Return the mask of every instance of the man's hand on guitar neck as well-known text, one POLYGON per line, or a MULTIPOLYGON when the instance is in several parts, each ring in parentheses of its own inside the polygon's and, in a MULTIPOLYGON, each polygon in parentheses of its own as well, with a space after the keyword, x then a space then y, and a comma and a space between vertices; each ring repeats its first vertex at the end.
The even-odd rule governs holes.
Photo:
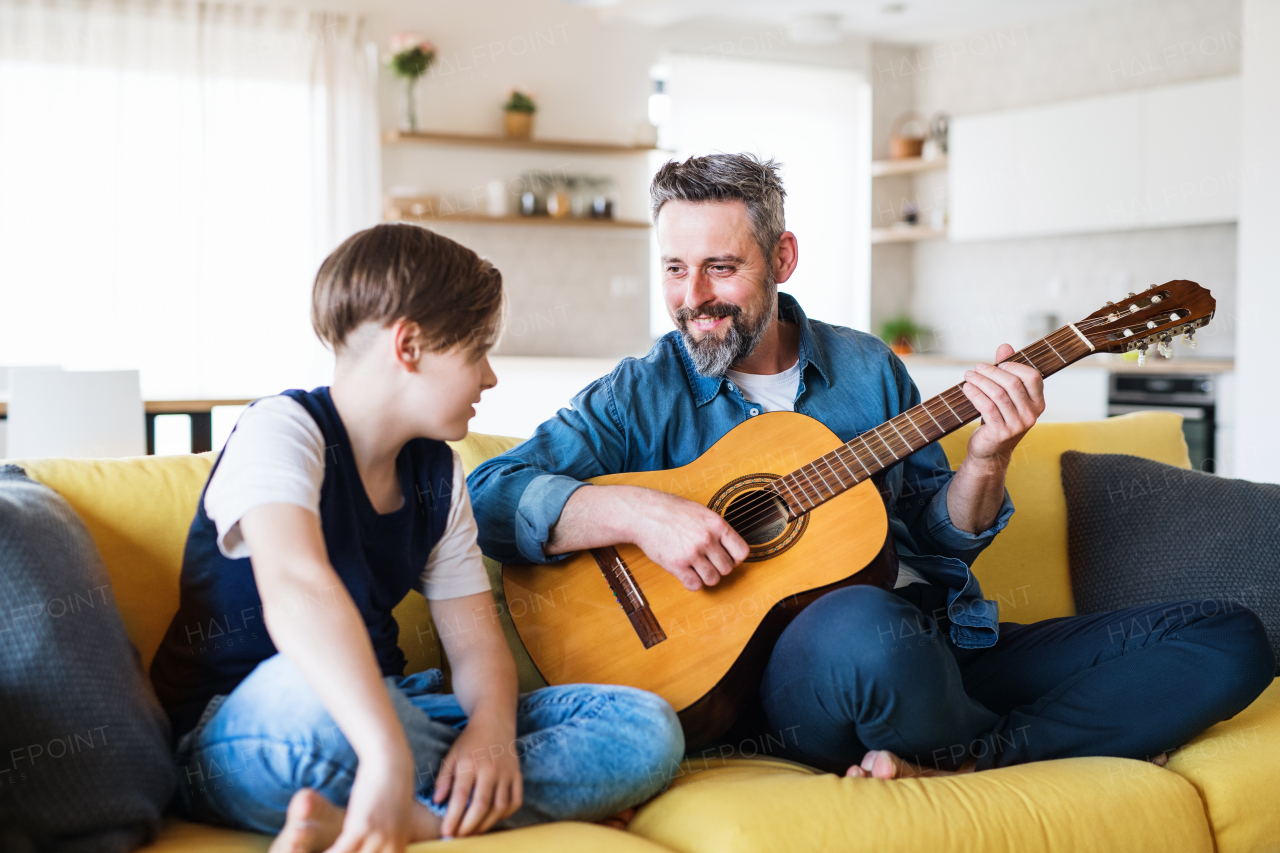
POLYGON ((544 548, 545 554, 552 555, 627 542, 640 547, 649 558, 673 575, 689 590, 696 591, 707 585, 714 585, 748 556, 748 546, 721 516, 702 505, 664 492, 632 486, 591 486, 576 489, 565 505, 544 548))
POLYGON ((994 365, 980 364, 966 373, 962 391, 981 415, 982 422, 969 439, 966 458, 952 480, 947 495, 947 508, 953 524, 965 532, 976 533, 986 529, 994 523, 1003 500, 1005 475, 1015 447, 1044 411, 1043 379, 1037 370, 1021 363, 1005 361, 1015 352, 1009 344, 1001 344, 997 351, 994 365))

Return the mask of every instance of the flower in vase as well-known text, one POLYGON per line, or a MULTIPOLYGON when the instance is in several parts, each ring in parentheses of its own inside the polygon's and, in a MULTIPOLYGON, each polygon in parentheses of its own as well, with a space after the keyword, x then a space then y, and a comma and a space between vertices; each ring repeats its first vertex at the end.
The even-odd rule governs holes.
POLYGON ((389 46, 390 57, 387 64, 396 75, 414 81, 425 74, 435 59, 435 46, 417 33, 405 32, 397 34, 390 39, 389 46))

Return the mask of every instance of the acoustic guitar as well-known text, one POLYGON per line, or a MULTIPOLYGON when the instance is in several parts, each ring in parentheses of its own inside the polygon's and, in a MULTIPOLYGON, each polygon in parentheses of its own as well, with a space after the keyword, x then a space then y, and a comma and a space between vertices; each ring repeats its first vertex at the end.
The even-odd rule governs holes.
MULTIPOLYGON (((692 592, 635 546, 626 544, 580 552, 556 564, 503 566, 503 582, 510 615, 532 661, 550 684, 586 682, 631 685, 664 696, 679 713, 690 749, 712 742, 732 724, 739 707, 757 687, 766 660, 781 631, 805 606, 832 589, 858 582, 892 587, 897 569, 878 475, 907 456, 980 416, 957 385, 845 443, 812 417, 783 412, 761 414, 732 429, 696 460, 677 469, 605 475, 589 480, 593 484, 642 486, 700 502, 722 515, 750 546, 748 559, 716 585, 692 592)), ((1138 352, 1141 361, 1152 347, 1167 358, 1175 334, 1194 347, 1194 331, 1212 319, 1216 300, 1196 282, 1177 280, 1158 285, 1062 327, 1010 356, 1046 377, 1095 352, 1138 352)))

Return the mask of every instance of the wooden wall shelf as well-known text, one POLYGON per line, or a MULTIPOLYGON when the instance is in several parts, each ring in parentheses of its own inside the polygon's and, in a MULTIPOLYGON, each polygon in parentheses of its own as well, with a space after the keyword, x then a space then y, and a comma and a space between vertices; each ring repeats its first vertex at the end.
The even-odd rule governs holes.
POLYGON ((465 147, 483 147, 568 153, 617 155, 643 153, 660 150, 652 146, 633 146, 610 143, 585 142, 562 140, 534 139, 514 139, 496 136, 448 133, 390 131, 384 134, 383 141, 388 144, 419 143, 465 147))
POLYGON ((450 224, 482 224, 601 228, 647 229, 651 226, 648 222, 610 219, 568 218, 555 218, 548 216, 508 216, 500 217, 478 216, 445 216, 441 217, 404 215, 396 218, 385 217, 384 222, 407 222, 419 224, 439 223, 450 224))
POLYGON ((883 160, 873 161, 871 165, 871 176, 876 177, 914 174, 928 171, 944 169, 947 167, 947 157, 943 155, 931 160, 924 160, 920 158, 911 158, 896 160, 883 160))
POLYGON ((911 242, 946 238, 946 231, 935 229, 925 226, 915 226, 911 227, 885 228, 871 229, 870 240, 872 244, 911 242))

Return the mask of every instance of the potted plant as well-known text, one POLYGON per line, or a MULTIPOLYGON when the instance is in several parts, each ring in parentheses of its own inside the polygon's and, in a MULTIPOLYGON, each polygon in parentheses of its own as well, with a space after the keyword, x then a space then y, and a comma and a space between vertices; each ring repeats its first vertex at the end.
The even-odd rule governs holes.
POLYGON ((920 337, 927 329, 918 325, 906 314, 902 314, 886 321, 882 324, 880 336, 891 348, 897 355, 907 355, 915 352, 920 337))
POLYGON ((505 134, 508 138, 517 139, 528 139, 532 136, 533 120, 537 107, 531 93, 515 88, 509 91, 507 101, 503 104, 505 134))
POLYGON ((397 34, 390 39, 388 65, 395 75, 407 80, 405 119, 402 128, 412 133, 417 130, 416 99, 416 86, 421 77, 425 75, 434 61, 435 55, 434 45, 416 33, 407 32, 397 34))

